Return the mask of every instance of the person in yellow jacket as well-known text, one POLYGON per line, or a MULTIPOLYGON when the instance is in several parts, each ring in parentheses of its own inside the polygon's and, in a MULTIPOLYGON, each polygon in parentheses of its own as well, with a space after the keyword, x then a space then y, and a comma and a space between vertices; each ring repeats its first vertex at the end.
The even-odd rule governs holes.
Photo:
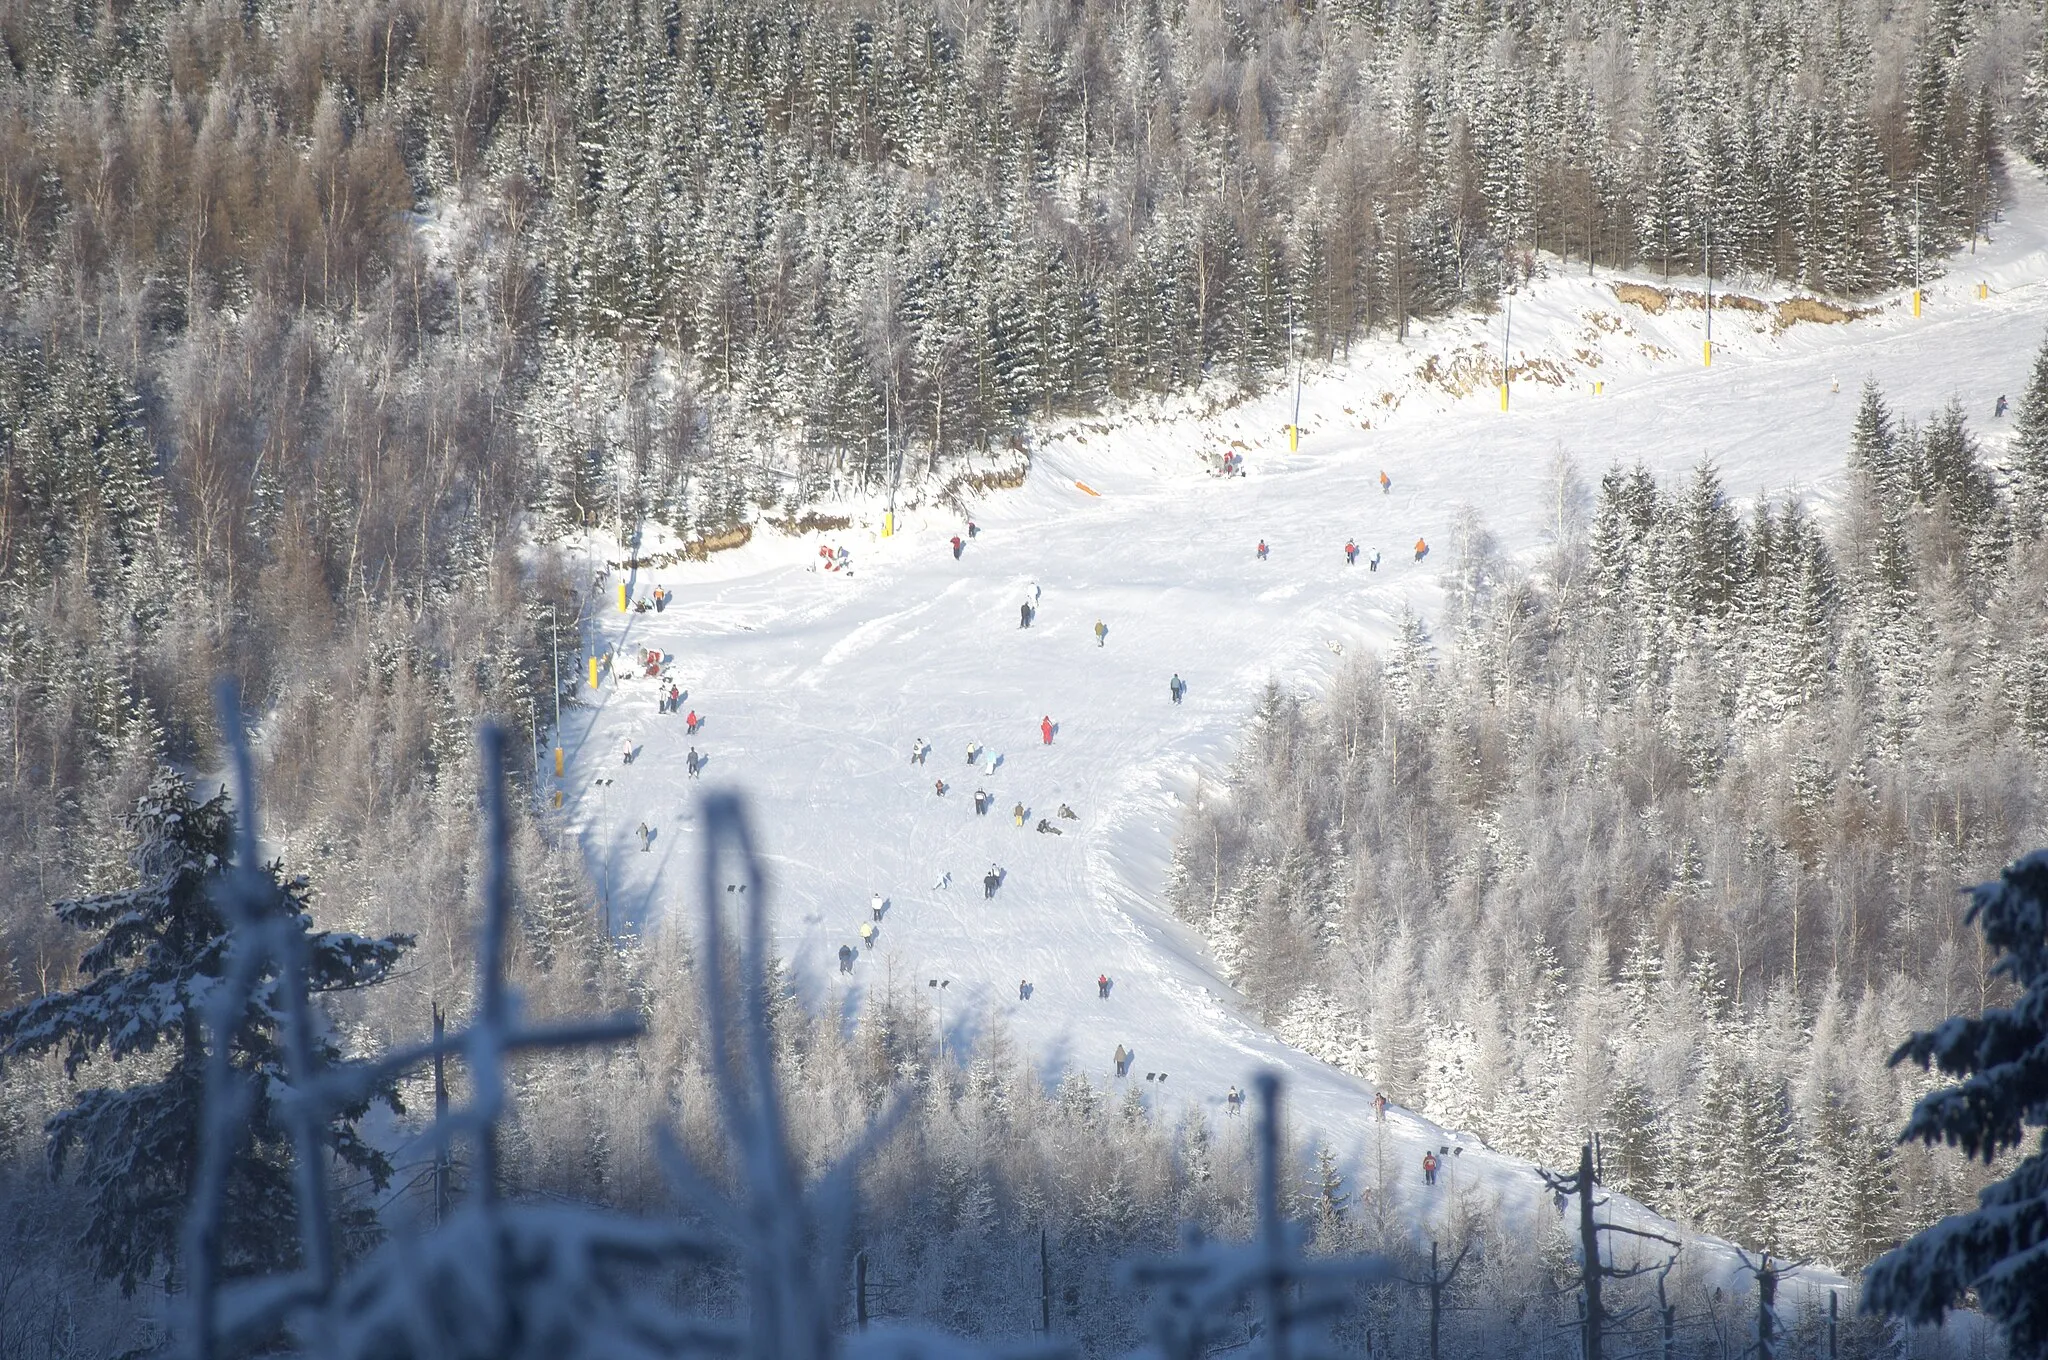
POLYGON ((872 949, 878 932, 877 926, 872 922, 862 924, 859 933, 863 946, 872 949))

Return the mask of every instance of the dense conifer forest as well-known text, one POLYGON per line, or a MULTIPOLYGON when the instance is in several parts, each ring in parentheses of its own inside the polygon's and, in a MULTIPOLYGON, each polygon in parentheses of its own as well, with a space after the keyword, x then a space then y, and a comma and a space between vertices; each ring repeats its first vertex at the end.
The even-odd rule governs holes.
MULTIPOLYGON (((1283 3, 997 0, 353 0, 0 4, 0 1011, 73 987, 89 938, 49 906, 138 889, 153 852, 145 808, 181 772, 209 795, 225 760, 211 686, 233 675, 254 717, 264 831, 323 929, 411 941, 388 981, 335 1002, 338 1044, 369 1053, 474 1000, 476 723, 531 735, 548 721, 551 646, 576 640, 577 528, 660 523, 695 538, 890 485, 930 498, 982 454, 1028 448, 1035 420, 1209 384, 1231 393, 1270 381, 1297 341, 1320 359, 1560 269, 1752 276, 1857 297, 1969 244, 1996 213, 2001 165, 2048 143, 2039 10, 2006 0, 1283 3)), ((1873 398, 1852 514, 1824 533, 1795 506, 1727 507, 1706 468, 1688 489, 1617 473, 1586 512, 1562 472, 1555 561, 1525 577, 1490 559, 1480 524, 1464 536, 1457 622, 1320 700, 1275 695, 1255 739, 1287 781, 1223 790, 1183 838, 1181 900, 1284 1033, 1514 1150, 1553 1157, 1585 1125, 1614 1129, 1627 1189, 1703 1225, 1854 1264, 1971 1185, 1880 1143, 1912 1089, 1876 1061, 1905 1028, 1986 996, 1976 944, 1930 901, 2037 839, 2048 680, 1992 641, 2039 631, 2038 485, 1993 486, 1958 416, 1906 428, 1873 398), (1688 1132, 1700 1110, 1733 1112, 1798 1157, 1710 1156, 1688 1132), (1430 919, 1512 920, 1472 965, 1431 955, 1430 919), (1413 1003, 1443 1038, 1402 1056, 1390 1009, 1413 1003), (1768 634, 1729 694, 1708 673, 1768 634), (1306 915, 1277 912, 1271 883, 1305 887, 1306 915), (1625 809, 1597 860, 1580 842, 1625 809), (1676 1089, 1689 1053, 1715 1080, 1676 1089), (1540 1091, 1556 1118, 1514 1125, 1540 1091), (1359 917, 1368 890, 1400 917, 1359 917)), ((1120 1345, 1099 1263, 1189 1222, 1243 1229, 1249 1155, 1229 1130, 1152 1127, 1073 1080, 1049 1095, 1000 1042, 954 1071, 907 1003, 877 1006, 850 1039, 783 1012, 788 1060, 818 1073, 800 1135, 823 1148, 891 1082, 924 1093, 908 1137, 877 1170, 873 1234, 902 1311, 993 1336, 1029 1328, 1040 1226, 1066 1243, 1070 1323, 1120 1345)), ((0 1071, 0 1353, 105 1354, 134 1343, 143 1305, 115 1303, 125 1270, 144 1294, 179 1280, 161 1249, 93 1260, 72 1233, 87 1191, 45 1174, 43 1121, 77 1094, 54 1059, 0 1071)), ((688 1129, 708 1100, 688 1041, 534 1060, 504 1144, 509 1186, 624 1203, 651 1193, 653 1091, 688 1129)), ((544 1014, 618 1004, 657 1018, 689 1008, 689 965, 602 939, 581 865, 521 813, 511 850, 531 905, 511 965, 544 1014)), ((1464 1326, 1549 1324, 1514 1310, 1567 1252, 1517 1243, 1464 1326)), ((1332 1241, 1375 1242, 1369 1189, 1306 1174, 1293 1193, 1332 1241)), ((135 1069, 91 1057, 88 1082, 135 1080, 135 1069)), ((1414 1296, 1393 1291, 1378 1316, 1411 1325, 1414 1296)))
POLYGON ((1604 1130, 1611 1182, 1670 1214, 1735 1238, 1855 1269, 1913 1229, 1975 1203, 1976 1179, 1954 1159, 1892 1144, 1928 1077, 1884 1065, 1903 1031, 2004 998, 1954 894, 2048 838, 2048 666, 2028 640, 2048 631, 2048 555, 2040 531, 2048 497, 2048 351, 2043 351, 2002 491, 1958 408, 1906 423, 1866 389, 1848 455, 1852 492, 1827 532, 1796 502, 1730 504, 1710 463, 1678 487, 1616 465, 1592 488, 1565 457, 1552 470, 1554 547, 1531 571, 1499 561, 1476 513, 1466 518, 1448 576, 1452 618, 1440 639, 1411 616, 1393 655, 1355 667, 1327 697, 1269 692, 1229 785, 1211 790, 1177 847, 1175 897, 1284 1037, 1508 1151, 1555 1164, 1591 1129, 1604 1130))

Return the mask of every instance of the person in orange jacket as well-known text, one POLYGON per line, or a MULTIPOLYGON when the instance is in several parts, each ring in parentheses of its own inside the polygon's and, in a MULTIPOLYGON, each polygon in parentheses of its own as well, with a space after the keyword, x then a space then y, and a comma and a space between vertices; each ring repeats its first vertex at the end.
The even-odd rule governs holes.
POLYGON ((1428 552, 1428 546, 1423 538, 1419 537, 1415 546, 1414 560, 1418 562, 1424 559, 1428 552))

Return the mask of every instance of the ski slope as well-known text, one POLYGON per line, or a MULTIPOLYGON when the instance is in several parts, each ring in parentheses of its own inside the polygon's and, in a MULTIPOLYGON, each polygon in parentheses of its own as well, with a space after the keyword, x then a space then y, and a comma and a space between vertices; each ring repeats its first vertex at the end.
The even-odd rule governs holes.
MULTIPOLYGON (((700 563, 628 576, 635 596, 664 584, 675 598, 663 613, 598 612, 594 640, 627 662, 643 646, 677 654, 673 674, 706 724, 695 738, 657 708, 652 680, 609 681, 563 718, 565 812, 618 921, 651 929, 695 905, 698 790, 731 787, 748 797, 772 874, 773 943, 817 1004, 839 1008, 880 987, 925 1000, 956 1042, 1000 1026, 1053 1078, 1066 1069, 1225 1117, 1224 1092, 1264 1067, 1281 1071, 1298 1132, 1329 1140, 1357 1166, 1373 1139, 1370 1087, 1280 1044, 1246 1009, 1163 899, 1172 841, 1199 779, 1213 789, 1267 680, 1313 690, 1361 650, 1387 643, 1404 606, 1434 619, 1459 507, 1472 504, 1509 554, 1532 555, 1544 543, 1546 466, 1561 447, 1593 482, 1612 461, 1643 462, 1669 480, 1711 456, 1735 500, 1793 492, 1824 508, 1835 497, 1860 384, 1875 378, 1898 413, 1916 419, 1958 396, 1994 454, 2002 437, 1991 406, 2001 392, 2016 398, 2048 322, 2048 191, 2027 173, 1989 243, 1951 261, 1915 319, 1903 293, 1856 322, 1774 329, 1756 314, 1717 313, 1713 366, 1701 366, 1699 311, 1646 312, 1617 303, 1609 275, 1555 272, 1515 298, 1511 345, 1517 367, 1558 381, 1519 380, 1505 414, 1488 374, 1462 397, 1439 376, 1460 356, 1499 354, 1502 316, 1466 317, 1356 348, 1348 362, 1307 375, 1299 453, 1286 452, 1291 389, 1233 405, 1207 394, 1040 431, 1027 483, 974 503, 979 532, 956 562, 946 541, 964 525, 936 505, 903 511, 895 536, 880 537, 881 504, 857 505, 851 530, 795 538, 764 530, 747 546, 700 563), (876 944, 842 977, 836 951, 854 943, 876 891, 889 901, 876 944), (1238 443, 1249 475, 1218 479, 1202 457, 1238 443), (1080 814, 1057 838, 1030 829, 1063 802, 1080 814), (992 776, 965 765, 970 742, 1002 757, 992 776), (849 550, 848 573, 817 570, 825 544, 849 550), (1020 629, 1017 608, 1035 582, 1041 594, 1035 626, 1020 629), (1117 1044, 1134 1050, 1131 1077, 1111 1078, 1117 1044), (684 773, 690 747, 709 757, 700 785, 684 773), (992 901, 980 885, 992 863, 1008 875, 992 901), (976 786, 994 794, 995 812, 973 814, 976 786), (1352 534, 1366 551, 1347 569, 1340 549, 1352 534), (1176 671, 1190 687, 1179 707, 1167 695, 1176 671), (1041 743, 1041 715, 1059 724, 1053 744, 1041 743), (910 763, 916 738, 931 746, 926 765, 910 763), (1436 551, 1415 563, 1418 536, 1436 551)), ((1407 1202, 1422 1205, 1421 1151, 1449 1143, 1448 1192, 1475 1177, 1512 1202, 1536 1203, 1529 1167, 1396 1108, 1385 1153, 1407 1202)))

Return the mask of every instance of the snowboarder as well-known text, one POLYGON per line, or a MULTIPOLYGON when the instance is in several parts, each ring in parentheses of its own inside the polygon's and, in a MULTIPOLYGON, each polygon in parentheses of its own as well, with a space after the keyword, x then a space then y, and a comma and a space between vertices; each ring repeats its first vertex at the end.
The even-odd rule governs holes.
POLYGON ((953 555, 956 561, 961 559, 964 544, 964 540, 958 535, 954 535, 950 541, 953 555))
POLYGON ((1078 816, 1068 805, 1061 803, 1058 809, 1058 814, 1062 819, 1078 820, 1078 816))
POLYGON ((1028 629, 1031 625, 1033 611, 1031 604, 1028 600, 1020 603, 1020 629, 1028 629))
POLYGON ((926 754, 928 749, 922 738, 914 738, 911 760, 912 764, 921 765, 925 763, 926 754))
POLYGON ((1129 1058, 1125 1046, 1119 1043, 1116 1048, 1114 1053, 1115 1075, 1120 1078, 1124 1076, 1129 1058))
POLYGON ((998 753, 990 752, 984 752, 986 758, 983 765, 984 774, 992 777, 1001 757, 998 753))
POLYGON ((1386 1117, 1387 1100, 1384 1092, 1376 1093, 1374 1104, 1376 1119, 1380 1122, 1384 1122, 1386 1117))
POLYGON ((686 716, 686 727, 689 735, 695 735, 702 720, 693 708, 686 716))
POLYGON ((838 949, 839 971, 843 974, 852 972, 855 957, 857 957, 856 952, 851 946, 843 944, 838 949))
POLYGON ((936 796, 943 797, 947 790, 947 786, 942 778, 935 779, 934 790, 936 796))
POLYGON ((975 812, 977 816, 985 815, 990 801, 990 796, 986 790, 977 788, 974 795, 974 802, 975 812))
POLYGON ((1381 560, 1381 554, 1379 550, 1375 549, 1369 561, 1369 571, 1376 572, 1381 560))
POLYGON ((2002 394, 1996 400, 1994 418, 2001 418, 2005 415, 2008 408, 2008 401, 2006 395, 2002 394))
POLYGON ((859 934, 864 947, 872 949, 878 932, 877 927, 873 922, 862 924, 859 934))
POLYGON ((992 866, 984 878, 985 900, 992 899, 1001 884, 1001 876, 996 867, 992 866))
POLYGON ((687 777, 693 779, 698 778, 705 758, 699 756, 694 747, 690 747, 686 760, 686 767, 687 777))
POLYGON ((1424 538, 1418 537, 1414 552, 1414 561, 1419 562, 1425 558, 1428 552, 1428 546, 1424 538))
POLYGON ((1379 482, 1382 488, 1383 494, 1390 494, 1390 478, 1383 469, 1379 474, 1379 482))
POLYGON ((1185 691, 1185 684, 1176 672, 1170 680, 1169 689, 1171 700, 1176 705, 1181 704, 1185 691))
POLYGON ((1054 726, 1048 714, 1041 718, 1041 729, 1043 744, 1048 745, 1053 743, 1054 726))
POLYGON ((1256 548, 1256 559, 1262 562, 1268 559, 1269 548, 1264 540, 1260 539, 1256 548))
POLYGON ((1107 629, 1106 624, 1098 619, 1094 626, 1094 634, 1097 640, 1099 649, 1105 645, 1107 629))
POLYGON ((651 849, 651 839, 652 833, 644 821, 638 825, 637 834, 642 842, 642 849, 645 853, 651 849))
POLYGON ((871 919, 878 922, 882 919, 884 907, 884 900, 881 893, 877 892, 871 895, 871 919))
POLYGON ((1024 825, 1026 817, 1026 809, 1020 801, 1015 804, 1012 814, 1014 825, 1020 828, 1024 825))
POLYGON ((1049 819, 1040 818, 1035 829, 1042 834, 1063 835, 1062 830, 1051 823, 1049 819))
POLYGON ((1354 541, 1347 540, 1344 549, 1347 565, 1355 565, 1358 552, 1358 548, 1354 541))
POLYGON ((1435 1186, 1438 1168, 1438 1160, 1434 1152, 1426 1151, 1421 1162, 1426 1185, 1435 1186))
POLYGON ((1098 976, 1097 982, 1099 999, 1108 999, 1110 991, 1111 982, 1106 973, 1098 976))

